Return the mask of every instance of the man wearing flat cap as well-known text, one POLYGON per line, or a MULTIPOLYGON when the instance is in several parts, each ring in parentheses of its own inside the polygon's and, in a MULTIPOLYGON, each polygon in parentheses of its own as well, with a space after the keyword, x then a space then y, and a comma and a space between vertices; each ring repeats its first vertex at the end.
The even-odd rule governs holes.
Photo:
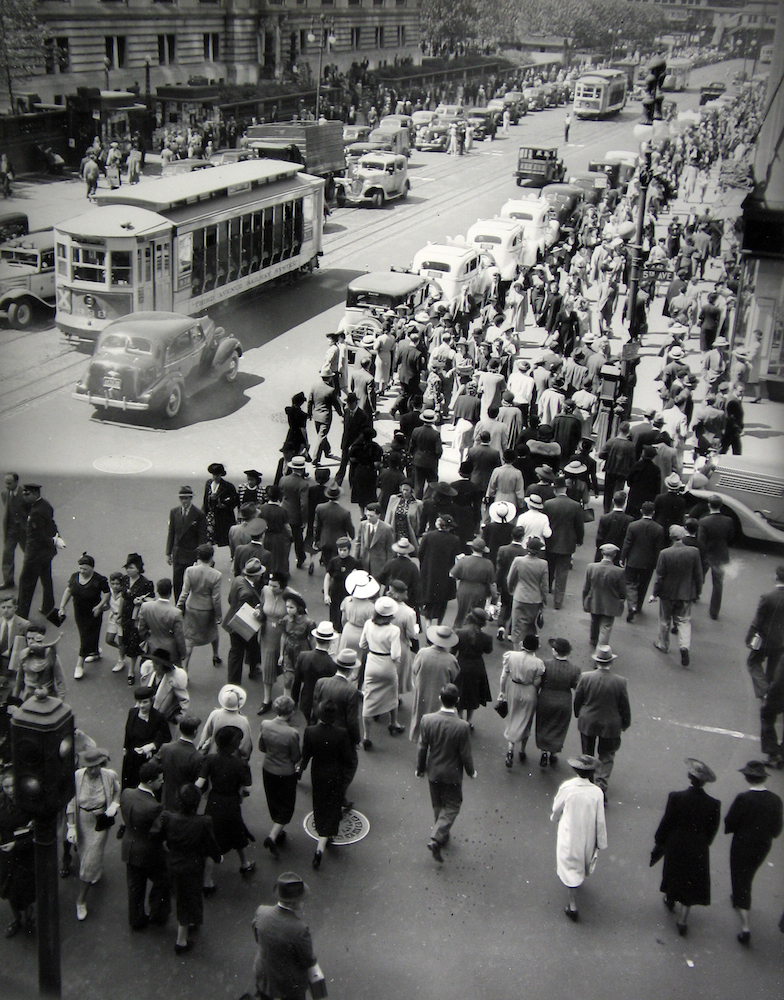
POLYGON ((583 609, 591 615, 590 645, 594 647, 608 645, 615 618, 623 613, 626 596, 626 581, 623 569, 614 563, 620 551, 618 546, 609 542, 600 546, 601 562, 590 563, 587 567, 583 590, 583 609))
POLYGON ((180 505, 170 510, 165 554, 172 570, 175 601, 179 599, 182 588, 185 569, 196 561, 196 549, 207 542, 208 530, 206 515, 193 504, 193 489, 188 485, 181 487, 178 495, 180 505))
POLYGON ((295 872, 282 872, 273 888, 277 901, 275 905, 261 905, 256 910, 252 925, 258 949, 254 965, 257 995, 262 1000, 305 1000, 309 988, 312 996, 325 997, 324 977, 316 958, 309 928, 302 918, 304 900, 309 891, 308 887, 295 872))
POLYGON ((674 626, 677 632, 682 666, 688 666, 690 661, 691 627, 691 611, 693 602, 699 598, 703 583, 702 564, 698 548, 684 545, 685 529, 678 524, 669 527, 670 546, 662 550, 658 558, 651 601, 659 597, 659 637, 653 645, 663 653, 669 652, 670 627, 674 626))

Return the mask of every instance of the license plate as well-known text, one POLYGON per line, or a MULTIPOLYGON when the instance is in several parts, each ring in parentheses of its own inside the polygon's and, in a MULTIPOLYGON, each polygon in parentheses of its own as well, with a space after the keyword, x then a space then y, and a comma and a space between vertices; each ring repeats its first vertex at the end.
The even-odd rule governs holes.
POLYGON ((86 316, 93 316, 101 319, 105 318, 105 312, 102 310, 95 310, 88 307, 80 307, 75 310, 75 315, 86 316))
POLYGON ((122 381, 120 378, 110 377, 106 376, 103 380, 103 386, 105 389, 118 390, 122 389, 122 381))

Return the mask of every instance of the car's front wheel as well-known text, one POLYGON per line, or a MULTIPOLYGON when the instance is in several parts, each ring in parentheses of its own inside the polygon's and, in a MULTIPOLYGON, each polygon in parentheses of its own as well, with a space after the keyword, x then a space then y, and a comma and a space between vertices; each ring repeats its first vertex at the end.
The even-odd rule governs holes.
POLYGON ((372 207, 377 209, 382 207, 384 202, 384 194, 380 191, 374 191, 371 198, 372 207))
POLYGON ((182 383, 176 382, 171 385, 165 404, 163 408, 163 413, 166 418, 171 419, 175 418, 181 411, 184 401, 184 393, 182 383))
POLYGON ((32 324, 34 313, 32 303, 26 299, 23 299, 10 305, 8 312, 8 320, 10 327, 18 329, 26 329, 32 324))
POLYGON ((228 383, 233 383, 237 377, 239 369, 239 354, 235 351, 231 356, 229 360, 227 369, 223 376, 224 380, 228 383))

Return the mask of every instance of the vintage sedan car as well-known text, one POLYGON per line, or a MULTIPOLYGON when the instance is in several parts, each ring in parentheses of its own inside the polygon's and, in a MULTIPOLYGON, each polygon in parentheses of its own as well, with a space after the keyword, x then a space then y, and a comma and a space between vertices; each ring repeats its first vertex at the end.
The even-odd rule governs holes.
POLYGON ((243 148, 229 148, 219 150, 212 154, 209 162, 214 166, 221 166, 245 161, 256 158, 256 154, 254 150, 243 148))
POLYGON ((542 189, 541 196, 550 204, 556 219, 561 227, 569 224, 578 206, 584 199, 585 193, 583 189, 574 185, 562 183, 545 185, 542 189))
POLYGON ((447 303, 458 301, 486 304, 497 299, 500 273, 493 260, 486 254, 462 242, 454 241, 441 244, 429 244, 415 254, 409 271, 419 274, 430 282, 436 297, 447 303))
POLYGON ((504 104, 514 110, 519 117, 525 115, 528 110, 528 103, 522 91, 516 90, 510 90, 505 93, 503 98, 504 104))
POLYGON ((206 316, 190 317, 170 312, 136 312, 114 321, 102 331, 93 356, 73 395, 100 410, 151 411, 172 420, 179 414, 186 400, 215 382, 232 383, 237 377, 242 349, 240 342, 206 316))
POLYGON ((540 111, 545 109, 546 104, 544 90, 540 87, 528 87, 523 90, 524 97, 528 103, 528 110, 535 111, 540 111))
POLYGON ((472 125, 473 129, 473 136, 475 141, 482 141, 486 138, 493 140, 495 137, 497 127, 493 111, 486 108, 468 108, 466 111, 466 121, 472 125))
POLYGON ((501 218, 516 220, 523 228, 523 243, 521 259, 522 266, 531 266, 544 259, 547 250, 557 242, 560 230, 559 224, 554 217, 552 208, 544 198, 523 198, 509 199, 501 208, 501 218))
POLYGON ((466 241, 491 259, 499 270, 501 282, 507 286, 518 276, 522 262, 522 254, 524 242, 524 228, 518 221, 510 218, 497 218, 488 220, 479 220, 467 230, 466 241))
POLYGON ((435 111, 423 110, 418 111, 414 111, 411 117, 414 128, 416 133, 419 129, 432 123, 437 117, 435 111))
POLYGON ((375 152, 363 156, 356 165, 349 177, 335 178, 336 192, 336 200, 339 207, 351 204, 357 205, 370 204, 375 208, 381 208, 386 201, 407 197, 410 187, 407 170, 407 160, 406 156, 383 152, 375 152))
POLYGON ((454 117, 463 116, 465 110, 463 104, 451 104, 441 102, 436 108, 436 113, 441 120, 445 117, 454 117))
POLYGON ((584 189, 584 201, 590 205, 597 205, 603 196, 609 185, 606 171, 581 171, 570 175, 568 180, 568 184, 584 189))
POLYGON ((377 336, 382 332, 385 317, 395 313, 397 307, 405 305, 414 313, 423 305, 427 295, 428 281, 419 275, 403 271, 391 270, 363 274, 352 280, 347 287, 345 313, 338 326, 338 331, 346 333, 349 350, 349 365, 356 362, 357 352, 366 353, 361 347, 362 339, 368 335, 377 336))
POLYGON ((15 238, 0 246, 0 319, 5 318, 11 328, 27 329, 37 317, 52 318, 55 301, 55 246, 53 229, 39 231, 15 238))
POLYGON ((418 130, 415 142, 415 148, 420 151, 434 151, 445 152, 449 144, 449 124, 437 120, 428 125, 418 130))

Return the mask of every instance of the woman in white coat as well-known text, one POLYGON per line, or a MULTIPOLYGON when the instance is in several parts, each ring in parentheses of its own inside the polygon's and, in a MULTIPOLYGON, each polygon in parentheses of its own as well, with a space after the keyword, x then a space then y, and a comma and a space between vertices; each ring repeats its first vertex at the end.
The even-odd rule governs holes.
POLYGON ((597 761, 592 755, 583 754, 578 757, 569 758, 568 762, 575 771, 577 776, 563 783, 556 794, 550 819, 558 821, 557 845, 557 875, 567 888, 569 901, 564 911, 568 918, 575 922, 579 919, 577 904, 577 889, 594 870, 599 849, 606 849, 607 843, 603 790, 591 782, 597 761))

